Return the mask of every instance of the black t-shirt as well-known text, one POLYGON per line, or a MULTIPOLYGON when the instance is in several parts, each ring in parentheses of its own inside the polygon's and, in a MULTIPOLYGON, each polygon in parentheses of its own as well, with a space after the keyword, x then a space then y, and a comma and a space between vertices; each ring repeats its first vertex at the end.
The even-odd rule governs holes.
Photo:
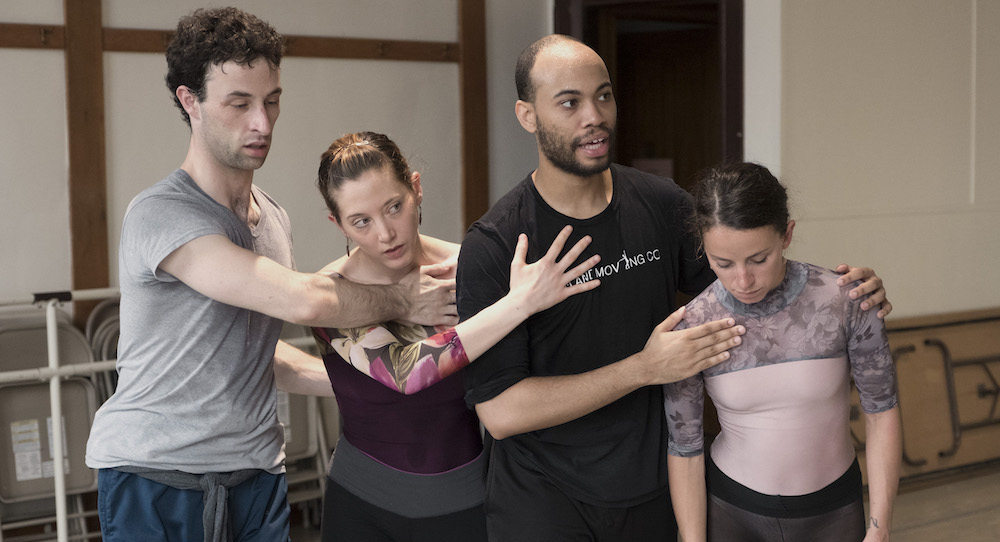
MULTIPOLYGON (((592 218, 580 220, 561 215, 544 202, 529 176, 471 227, 462 245, 458 268, 458 310, 464 320, 508 293, 509 269, 518 233, 528 234, 528 262, 539 260, 564 225, 575 227, 567 247, 586 234, 594 239, 581 258, 600 253, 601 263, 578 280, 602 279, 600 288, 574 296, 552 308, 533 316, 466 369, 466 401, 470 406, 487 401, 527 376, 578 374, 619 361, 643 349, 652 329, 672 312, 677 290, 696 295, 716 278, 703 260, 696 257, 696 243, 683 224, 690 212, 690 196, 671 181, 619 165, 612 165, 613 197, 607 208, 592 218)), ((496 442, 518 462, 542 472, 568 494, 584 502, 603 505, 630 505, 652 498, 666 489, 666 434, 660 385, 642 388, 590 414, 558 426, 519 435, 496 442)))

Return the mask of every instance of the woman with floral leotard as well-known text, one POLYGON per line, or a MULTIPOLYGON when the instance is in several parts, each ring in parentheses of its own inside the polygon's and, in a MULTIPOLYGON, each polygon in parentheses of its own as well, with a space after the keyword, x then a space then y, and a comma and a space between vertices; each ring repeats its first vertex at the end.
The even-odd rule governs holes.
POLYGON ((850 285, 838 286, 836 273, 816 266, 784 259, 784 251, 791 242, 795 222, 789 219, 785 189, 764 166, 743 163, 713 168, 701 176, 695 190, 692 224, 718 280, 687 305, 682 327, 730 317, 747 329, 741 348, 732 349, 730 359, 685 381, 664 386, 665 408, 669 429, 668 454, 669 486, 683 542, 712 541, 808 542, 888 541, 901 455, 901 437, 894 369, 882 320, 860 307, 864 298, 850 299, 850 285), (850 376, 857 386, 866 422, 866 464, 870 509, 866 528, 860 470, 849 431, 850 376), (721 431, 707 455, 704 450, 703 405, 706 390, 717 408, 721 431))
MULTIPOLYGON (((558 259, 571 230, 567 227, 540 261, 526 265, 527 238, 521 236, 511 269, 510 293, 483 312, 451 329, 436 329, 393 321, 354 329, 313 328, 343 419, 343 434, 337 445, 328 476, 322 523, 322 541, 353 541, 380 540, 473 541, 486 539, 483 506, 483 450, 477 417, 465 405, 461 370, 530 315, 594 286, 566 286, 598 261, 596 256, 568 271, 590 241, 586 237, 558 259)), ((446 263, 453 276, 459 245, 420 234, 422 190, 419 173, 412 172, 396 145, 385 135, 365 131, 337 139, 322 156, 317 183, 329 209, 329 217, 348 239, 348 254, 321 270, 363 283, 395 284, 415 267, 446 263)))

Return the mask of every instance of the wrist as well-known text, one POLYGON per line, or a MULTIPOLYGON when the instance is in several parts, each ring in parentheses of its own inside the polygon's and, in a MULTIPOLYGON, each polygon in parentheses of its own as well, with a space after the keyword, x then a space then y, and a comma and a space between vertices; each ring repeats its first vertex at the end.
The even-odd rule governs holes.
POLYGON ((644 351, 640 351, 618 362, 622 377, 631 389, 635 390, 655 383, 650 366, 649 354, 644 351))
POLYGON ((399 284, 385 286, 389 295, 392 299, 389 305, 391 312, 385 320, 386 321, 395 320, 411 322, 415 322, 418 315, 414 314, 416 305, 413 299, 415 293, 404 285, 399 284))

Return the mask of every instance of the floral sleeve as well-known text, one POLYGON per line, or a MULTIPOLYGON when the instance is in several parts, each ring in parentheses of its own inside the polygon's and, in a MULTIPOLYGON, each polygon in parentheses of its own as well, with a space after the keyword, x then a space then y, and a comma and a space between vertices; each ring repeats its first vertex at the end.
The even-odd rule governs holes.
POLYGON ((887 334, 882 320, 877 318, 875 310, 863 310, 859 307, 863 299, 852 300, 849 308, 848 353, 855 383, 858 389, 862 408, 866 413, 879 413, 890 409, 898 403, 896 384, 895 368, 888 344, 887 334))
POLYGON ((469 361, 458 335, 453 328, 430 336, 426 327, 391 322, 368 327, 347 329, 313 328, 313 333, 325 362, 345 360, 360 371, 393 390, 409 395, 427 388, 468 365, 469 361))
MULTIPOLYGON (((704 375, 700 373, 679 382, 663 385, 664 407, 668 431, 668 454, 680 457, 693 457, 703 453, 704 445, 703 417, 704 411, 704 375)), ((678 331, 689 327, 690 323, 686 319, 674 328, 678 331)))

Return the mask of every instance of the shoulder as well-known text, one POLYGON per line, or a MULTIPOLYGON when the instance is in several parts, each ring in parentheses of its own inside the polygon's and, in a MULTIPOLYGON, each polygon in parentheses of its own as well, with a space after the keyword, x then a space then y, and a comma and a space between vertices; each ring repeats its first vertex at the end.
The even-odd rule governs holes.
POLYGON ((692 327, 720 319, 733 316, 720 301, 716 293, 716 288, 722 285, 716 280, 685 305, 685 311, 683 321, 686 325, 685 327, 692 327))
POLYGON ((344 255, 326 265, 317 272, 319 274, 328 275, 343 276, 344 271, 344 267, 348 260, 348 256, 344 255))
POLYGON ((259 207, 263 210, 273 211, 277 213, 287 221, 287 213, 268 193, 256 185, 252 185, 252 192, 259 207))
POLYGON ((671 179, 659 176, 618 164, 612 164, 611 168, 616 184, 624 190, 658 198, 665 202, 675 202, 682 203, 689 199, 689 195, 671 179))
POLYGON ((126 212, 128 214, 138 209, 151 211, 158 214, 164 212, 181 211, 185 209, 199 209, 204 210, 212 208, 214 201, 198 187, 183 170, 177 169, 165 178, 136 195, 130 203, 126 212))
POLYGON ((491 246, 495 245, 504 246, 512 252, 518 234, 524 232, 527 227, 534 223, 538 204, 531 182, 530 175, 503 196, 480 218, 470 226, 462 243, 462 251, 466 253, 471 246, 491 246))
POLYGON ((421 242, 428 254, 432 263, 445 263, 458 257, 459 252, 461 245, 441 239, 421 234, 421 242))
POLYGON ((651 219, 660 223, 661 229, 672 231, 681 231, 682 224, 691 213, 691 196, 670 179, 643 172, 629 167, 613 164, 612 171, 614 177, 617 205, 627 216, 649 215, 651 219))
POLYGON ((790 261, 790 265, 799 265, 803 267, 807 273, 807 286, 814 289, 819 288, 829 292, 830 295, 836 295, 840 294, 846 296, 849 291, 861 283, 857 281, 842 286, 838 285, 837 281, 841 274, 829 269, 809 263, 802 262, 790 261))
POLYGON ((517 227, 518 222, 527 214, 535 214, 537 207, 537 200, 531 176, 529 175, 499 199, 473 226, 485 229, 505 230, 517 227))

